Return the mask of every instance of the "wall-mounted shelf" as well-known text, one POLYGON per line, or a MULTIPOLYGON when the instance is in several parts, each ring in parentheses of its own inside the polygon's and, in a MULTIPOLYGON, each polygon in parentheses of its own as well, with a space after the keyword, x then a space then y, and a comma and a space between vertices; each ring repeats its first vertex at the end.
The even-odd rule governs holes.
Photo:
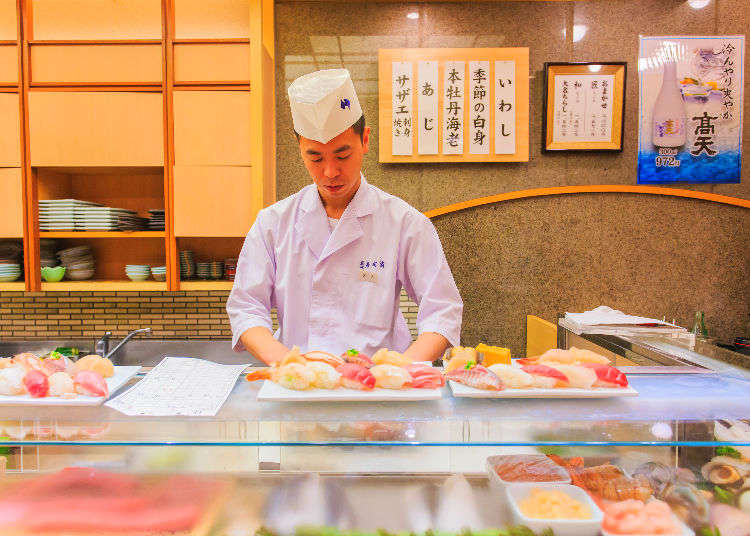
POLYGON ((0 282, 0 291, 25 291, 25 281, 15 281, 13 282, 0 282))
POLYGON ((233 281, 226 281, 222 280, 216 281, 196 281, 191 280, 187 281, 180 281, 180 290, 186 291, 201 290, 214 290, 218 291, 231 290, 233 285, 233 281))
POLYGON ((167 291, 167 282, 149 281, 138 282, 126 280, 89 280, 85 281, 77 281, 41 282, 41 291, 167 291))
POLYGON ((75 231, 71 232, 47 231, 41 231, 39 234, 40 238, 68 238, 72 239, 85 238, 164 238, 167 234, 163 231, 75 231))

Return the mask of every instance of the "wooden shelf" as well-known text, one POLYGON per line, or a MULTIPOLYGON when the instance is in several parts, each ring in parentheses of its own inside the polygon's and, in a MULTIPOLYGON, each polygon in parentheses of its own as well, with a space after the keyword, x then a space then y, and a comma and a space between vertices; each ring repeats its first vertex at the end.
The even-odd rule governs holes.
POLYGON ((0 291, 25 291, 26 287, 26 283, 23 281, 15 281, 13 282, 0 282, 0 291))
POLYGON ((167 291, 167 283, 157 281, 149 280, 141 282, 137 282, 126 280, 98 280, 76 281, 65 281, 58 282, 48 282, 42 281, 41 286, 42 291, 167 291))
POLYGON ((180 290, 188 291, 199 290, 231 290, 233 286, 233 282, 231 281, 220 280, 212 281, 209 280, 205 281, 198 281, 193 280, 189 281, 180 281, 180 290))
POLYGON ((65 231, 61 232, 57 231, 41 231, 39 234, 40 238, 71 238, 75 239, 84 238, 164 238, 166 235, 164 231, 65 231))

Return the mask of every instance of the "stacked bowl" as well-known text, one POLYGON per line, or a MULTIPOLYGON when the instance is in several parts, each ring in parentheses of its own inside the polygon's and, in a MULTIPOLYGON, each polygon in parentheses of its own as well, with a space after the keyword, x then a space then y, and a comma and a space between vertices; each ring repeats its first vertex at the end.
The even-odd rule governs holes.
POLYGON ((210 264, 210 273, 211 279, 218 280, 224 278, 224 263, 221 261, 212 261, 210 264))
POLYGON ((86 245, 82 245, 65 249, 57 252, 57 255, 60 259, 62 265, 66 267, 65 276, 71 280, 87 280, 92 278, 95 273, 95 261, 90 247, 86 245))
POLYGON ((166 281, 166 269, 165 265, 160 267, 151 267, 151 273, 153 277, 156 281, 162 281, 160 282, 166 281))
POLYGON ((21 273, 21 265, 14 263, 0 263, 0 282, 11 282, 16 280, 20 277, 21 273))
POLYGON ((196 268, 192 251, 188 250, 182 250, 179 255, 180 259, 180 269, 181 279, 185 280, 193 278, 195 275, 196 268))
POLYGON ((126 265, 125 269, 127 277, 133 281, 145 281, 150 277, 151 273, 151 269, 149 265, 126 265))
POLYGON ((208 262, 198 262, 196 264, 197 270, 197 274, 198 278, 206 280, 211 277, 211 273, 210 268, 211 264, 208 262))

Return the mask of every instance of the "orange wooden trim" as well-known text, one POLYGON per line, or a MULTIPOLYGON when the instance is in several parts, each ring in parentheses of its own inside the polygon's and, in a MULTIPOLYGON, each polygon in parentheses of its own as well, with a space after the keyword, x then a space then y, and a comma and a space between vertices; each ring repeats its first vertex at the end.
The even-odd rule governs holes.
POLYGON ((16 40, 0 40, 0 46, 10 45, 12 46, 16 46, 18 45, 18 41, 16 40))
POLYGON ((40 238, 71 238, 75 239, 82 238, 162 238, 166 236, 166 233, 161 231, 74 231, 70 232, 50 231, 39 231, 40 238))
POLYGON ((129 40, 125 39, 113 40, 30 40, 29 43, 31 46, 58 45, 158 45, 162 44, 162 40, 158 39, 139 39, 129 40))
POLYGON ((251 90, 250 84, 214 85, 209 85, 213 83, 201 82, 194 85, 174 82, 173 87, 174 91, 192 91, 196 90, 207 91, 239 91, 237 90, 247 91, 251 90))
POLYGON ((577 186, 551 187, 508 192, 461 202, 426 211, 425 215, 431 218, 483 205, 518 199, 554 195, 593 193, 628 193, 671 196, 704 200, 742 207, 750 209, 750 200, 692 190, 647 186, 609 185, 585 185, 577 186))
POLYGON ((183 38, 181 39, 173 39, 173 44, 250 44, 250 38, 183 38))
POLYGON ((194 90, 194 86, 227 86, 250 87, 251 81, 249 80, 242 81, 175 81, 175 86, 191 86, 194 90))
POLYGON ((158 93, 162 92, 162 85, 135 86, 121 85, 123 84, 113 85, 104 85, 100 86, 94 85, 74 85, 62 83, 46 83, 44 84, 30 84, 29 87, 35 91, 72 92, 95 92, 99 91, 106 92, 112 91, 113 92, 149 92, 158 93))
POLYGON ((0 93, 19 93, 19 89, 17 85, 4 85, 0 86, 0 93))
POLYGON ((174 15, 175 11, 174 0, 162 0, 162 21, 163 25, 162 34, 164 38, 163 57, 164 132, 165 154, 164 179, 165 213, 165 248, 167 272, 167 290, 179 290, 179 265, 177 259, 178 254, 174 229, 174 113, 173 103, 174 83, 174 46, 175 24, 174 15))
POLYGON ((75 91, 80 91, 80 88, 96 88, 97 91, 100 88, 118 88, 121 90, 125 89, 138 88, 139 90, 148 89, 155 91, 161 91, 162 82, 158 81, 152 81, 150 82, 30 82, 30 87, 35 89, 40 88, 53 88, 57 89, 70 88, 76 88, 75 91))

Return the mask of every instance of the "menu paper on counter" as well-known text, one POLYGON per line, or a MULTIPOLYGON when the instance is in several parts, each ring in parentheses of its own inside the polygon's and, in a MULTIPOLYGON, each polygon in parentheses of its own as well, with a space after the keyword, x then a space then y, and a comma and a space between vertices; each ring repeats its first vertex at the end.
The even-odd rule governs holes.
POLYGON ((109 401, 105 405, 130 416, 193 416, 200 417, 216 415, 230 394, 239 376, 250 364, 232 365, 224 365, 201 359, 184 357, 166 357, 140 381, 124 393, 109 401))

